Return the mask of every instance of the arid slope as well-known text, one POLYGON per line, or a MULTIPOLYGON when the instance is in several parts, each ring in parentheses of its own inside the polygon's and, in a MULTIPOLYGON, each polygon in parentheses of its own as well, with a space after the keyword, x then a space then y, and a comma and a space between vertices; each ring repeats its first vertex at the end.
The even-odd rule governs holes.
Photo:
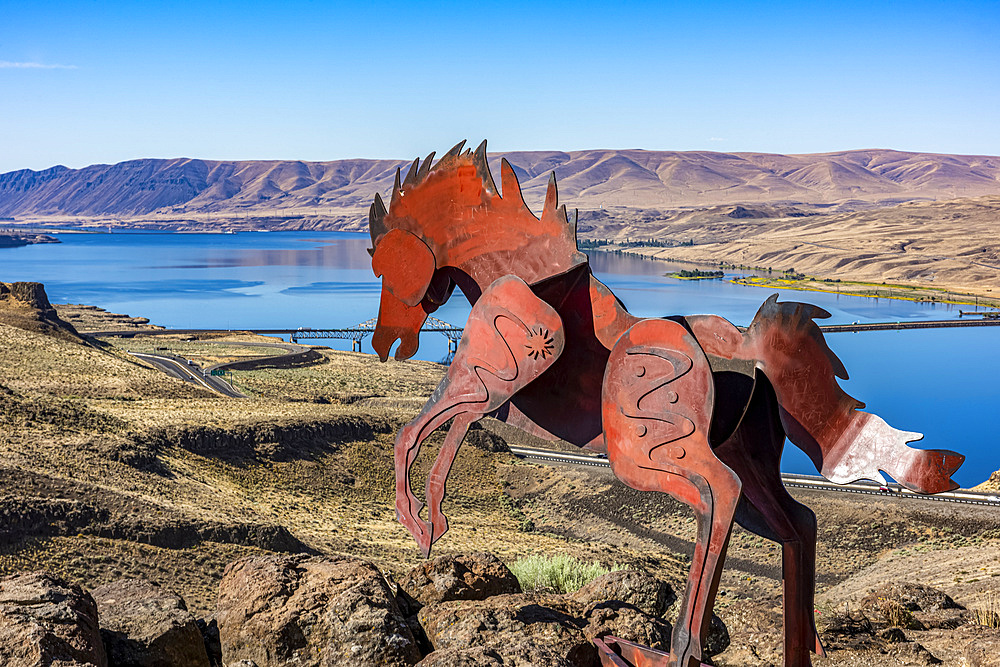
MULTIPOLYGON (((499 174, 499 159, 506 156, 517 172, 527 201, 541 201, 550 172, 556 171, 563 203, 586 210, 616 209, 675 209, 730 204, 797 204, 827 210, 851 210, 918 200, 940 200, 1000 193, 1000 157, 911 153, 888 150, 862 150, 806 155, 625 150, 519 152, 490 155, 491 168, 499 174)), ((397 167, 406 168, 406 161, 357 159, 322 162, 284 161, 219 161, 178 158, 174 159, 145 159, 73 169, 58 166, 42 171, 21 170, 0 175, 0 215, 32 220, 77 218, 205 229, 225 227, 240 228, 359 229, 374 192, 388 192, 397 167)))
POLYGON ((758 209, 740 208, 741 213, 732 217, 733 207, 680 214, 657 222, 640 222, 611 226, 594 225, 591 236, 621 240, 651 237, 660 240, 672 240, 676 246, 632 249, 646 256, 710 264, 727 264, 795 271, 823 278, 909 284, 961 291, 988 297, 1000 294, 1000 196, 936 202, 914 202, 887 208, 806 216, 754 217, 758 209))

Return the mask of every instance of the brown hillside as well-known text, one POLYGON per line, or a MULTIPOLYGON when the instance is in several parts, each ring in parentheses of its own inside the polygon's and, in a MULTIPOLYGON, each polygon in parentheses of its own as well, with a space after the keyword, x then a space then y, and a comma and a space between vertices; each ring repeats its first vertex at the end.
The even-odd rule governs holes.
POLYGON ((1000 196, 937 202, 914 202, 882 209, 803 216, 794 212, 756 208, 737 211, 733 206, 678 213, 659 220, 587 220, 588 235, 599 238, 654 238, 679 242, 693 241, 693 245, 637 250, 644 255, 709 264, 720 263, 796 271, 823 278, 908 284, 954 290, 990 297, 1000 295, 1000 238, 996 234, 1000 217, 1000 196))
MULTIPOLYGON (((491 167, 498 174, 500 157, 507 157, 516 168, 528 203, 542 200, 549 173, 555 170, 563 203, 586 210, 617 209, 677 209, 735 203, 801 205, 816 210, 854 210, 917 200, 938 200, 1000 194, 1000 158, 871 150, 805 155, 624 150, 587 150, 570 152, 544 151, 491 154, 491 167)), ((217 161, 179 158, 137 160, 72 170, 61 166, 42 171, 21 170, 0 175, 0 215, 30 220, 68 218, 108 219, 168 227, 193 229, 218 227, 324 229, 361 229, 364 215, 375 191, 388 192, 397 167, 407 168, 407 161, 357 159, 322 162, 282 161, 217 161)))

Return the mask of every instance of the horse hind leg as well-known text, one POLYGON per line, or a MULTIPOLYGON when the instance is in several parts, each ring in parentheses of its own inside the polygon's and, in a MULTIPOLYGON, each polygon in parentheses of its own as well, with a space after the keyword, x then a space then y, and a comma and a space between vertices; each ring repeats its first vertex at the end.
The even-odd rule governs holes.
POLYGON ((707 438, 714 394, 710 369, 702 351, 681 325, 665 320, 643 320, 623 335, 611 353, 603 386, 602 411, 610 464, 616 476, 628 485, 639 490, 664 492, 692 507, 697 517, 697 538, 684 600, 672 635, 670 664, 679 667, 701 666, 703 640, 707 632, 741 486, 735 473, 715 457, 707 438))
POLYGON ((782 545, 784 644, 784 667, 809 667, 811 663, 810 652, 825 656, 815 625, 814 612, 815 560, 817 525, 814 513, 791 497, 782 485, 779 466, 785 437, 777 413, 777 402, 768 379, 758 372, 751 396, 742 420, 732 435, 715 449, 716 455, 738 474, 744 482, 743 495, 735 515, 736 522, 749 531, 782 545))

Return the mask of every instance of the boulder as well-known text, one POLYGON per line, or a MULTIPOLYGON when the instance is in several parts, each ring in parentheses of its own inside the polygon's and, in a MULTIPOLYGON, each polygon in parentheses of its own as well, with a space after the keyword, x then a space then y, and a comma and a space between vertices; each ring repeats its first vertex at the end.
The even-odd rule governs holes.
POLYGON ((957 603, 944 592, 922 584, 906 582, 895 582, 882 585, 870 591, 861 601, 862 609, 871 610, 877 608, 880 601, 888 600, 899 604, 909 611, 923 611, 927 612, 951 609, 963 609, 957 603))
POLYGON ((0 577, 0 655, 4 656, 4 665, 8 667, 61 667, 80 666, 107 667, 108 663, 98 624, 98 608, 92 597, 78 586, 43 572, 0 577))
POLYGON ((293 664, 299 667, 330 667, 344 665, 372 665, 399 666, 416 664, 422 656, 387 584, 377 567, 365 561, 351 558, 315 557, 300 554, 256 556, 237 561, 227 566, 220 584, 217 618, 224 664, 231 665, 241 660, 251 660, 259 667, 275 667, 293 664))
POLYGON ((631 604, 653 617, 662 617, 678 598, 670 585, 645 572, 636 570, 619 570, 597 577, 574 593, 573 599, 584 604, 608 600, 614 600, 631 604))
POLYGON ((608 635, 625 639, 652 648, 669 652, 672 627, 670 623, 645 613, 634 605, 614 600, 593 603, 584 609, 583 615, 588 624, 583 628, 584 636, 590 641, 608 635))
POLYGON ((505 664, 502 657, 495 651, 482 647, 478 647, 446 649, 429 653, 417 666, 419 667, 501 667, 505 664))
POLYGON ((586 605, 567 595, 504 594, 477 601, 450 601, 427 605, 420 610, 418 618, 434 650, 422 665, 471 665, 473 657, 482 658, 485 664, 522 665, 567 665, 582 666, 597 665, 599 659, 592 640, 609 634, 662 650, 669 650, 671 627, 666 621, 647 614, 632 604, 611 600, 592 602, 586 605), (469 652, 474 646, 485 650, 474 655, 469 652))
POLYGON ((474 553, 442 556, 426 561, 409 572, 400 582, 400 588, 412 599, 423 605, 455 600, 482 600, 496 595, 522 592, 519 582, 509 569, 496 556, 486 553, 474 553))
POLYGON ((180 596, 151 582, 137 579, 124 579, 93 589, 92 595, 98 606, 101 633, 111 665, 127 665, 131 667, 210 667, 204 640, 196 621, 180 596))
POLYGON ((478 601, 449 601, 426 606, 419 611, 418 619, 435 651, 466 648, 476 646, 490 649, 514 664, 514 650, 526 656, 534 656, 531 661, 522 664, 541 664, 596 665, 597 651, 584 634, 585 620, 581 618, 582 606, 563 596, 545 596, 529 594, 505 594, 478 601))
POLYGON ((943 661, 935 656, 923 646, 915 642, 904 642, 893 644, 887 653, 898 660, 903 664, 908 665, 933 665, 942 664, 943 661))

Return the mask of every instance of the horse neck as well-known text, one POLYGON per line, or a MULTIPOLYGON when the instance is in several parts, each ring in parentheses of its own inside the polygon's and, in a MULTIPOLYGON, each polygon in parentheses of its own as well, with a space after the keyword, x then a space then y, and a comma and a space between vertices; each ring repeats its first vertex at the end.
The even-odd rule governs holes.
POLYGON ((439 267, 452 267, 472 278, 482 292, 496 280, 507 275, 516 275, 530 286, 568 272, 576 267, 587 264, 587 257, 576 249, 575 239, 549 236, 535 237, 513 233, 509 230, 500 230, 486 238, 471 238, 466 236, 450 239, 435 252, 439 267))

